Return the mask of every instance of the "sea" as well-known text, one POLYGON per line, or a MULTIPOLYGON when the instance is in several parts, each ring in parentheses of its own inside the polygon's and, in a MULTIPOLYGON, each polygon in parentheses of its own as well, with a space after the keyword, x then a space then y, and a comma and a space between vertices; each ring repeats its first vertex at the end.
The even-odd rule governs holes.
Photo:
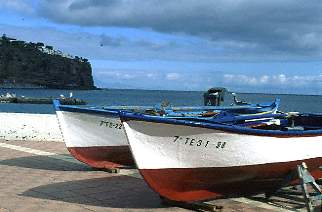
MULTIPOLYGON (((142 106, 154 106, 160 104, 165 101, 167 101, 173 106, 199 106, 203 105, 203 95, 204 91, 179 91, 157 90, 116 89, 86 90, 66 90, 44 89, 0 89, 0 95, 8 92, 10 93, 14 93, 18 96, 35 97, 50 97, 57 98, 61 95, 68 97, 72 94, 73 97, 83 99, 86 101, 88 106, 96 106, 100 107, 107 106, 123 105, 142 106)), ((294 111, 304 113, 322 113, 322 96, 318 95, 306 95, 284 94, 273 94, 251 93, 236 93, 239 100, 242 100, 251 103, 273 102, 275 98, 279 98, 281 101, 280 111, 287 112, 294 111)), ((55 112, 52 105, 24 104, 14 104, 0 103, 0 112, 30 113, 43 114, 54 114, 55 112)), ((224 105, 229 105, 234 101, 231 92, 226 92, 224 105)))

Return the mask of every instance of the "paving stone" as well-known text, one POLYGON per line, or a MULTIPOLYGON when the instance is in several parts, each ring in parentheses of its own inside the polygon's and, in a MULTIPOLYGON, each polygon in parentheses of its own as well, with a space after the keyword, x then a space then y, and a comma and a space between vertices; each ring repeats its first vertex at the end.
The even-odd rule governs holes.
MULTIPOLYGON (((54 157, 42 156, 1 147, 0 149, 0 212, 17 211, 47 211, 51 212, 56 211, 66 211, 70 212, 75 211, 186 211, 188 210, 176 207, 171 207, 162 205, 158 195, 150 189, 142 179, 135 177, 118 174, 113 174, 98 170, 94 170, 85 164, 69 162, 60 159, 59 155, 54 157)), ((0 141, 2 143, 6 143, 58 154, 62 154, 62 158, 71 157, 68 152, 64 143, 56 142, 16 141, 0 141)), ((224 206, 222 211, 274 211, 274 209, 261 208, 259 204, 266 204, 262 198, 258 197, 251 200, 258 202, 255 204, 250 204, 236 201, 233 199, 226 199, 211 201, 212 204, 224 206)), ((134 170, 123 170, 129 175, 138 176, 138 173, 134 170)), ((276 198, 271 200, 283 204, 283 198, 276 198)), ((301 211, 303 208, 303 204, 288 204, 292 207, 302 206, 301 211)))

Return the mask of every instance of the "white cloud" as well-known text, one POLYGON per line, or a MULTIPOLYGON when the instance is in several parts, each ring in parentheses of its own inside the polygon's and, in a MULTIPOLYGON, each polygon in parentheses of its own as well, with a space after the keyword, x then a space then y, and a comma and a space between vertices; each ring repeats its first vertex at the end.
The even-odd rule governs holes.
POLYGON ((226 74, 223 76, 225 84, 226 83, 233 83, 242 84, 251 85, 255 85, 259 83, 259 79, 255 78, 257 77, 249 76, 240 74, 234 75, 230 74, 226 74))
POLYGON ((288 78, 283 74, 279 74, 281 75, 275 76, 272 78, 275 79, 280 83, 282 84, 287 83, 287 81, 291 80, 290 79, 286 79, 288 78))
POLYGON ((160 77, 160 73, 154 72, 152 73, 147 73, 146 75, 149 79, 154 80, 161 78, 160 77))
POLYGON ((137 73, 132 71, 128 71, 112 70, 107 70, 101 71, 103 70, 97 70, 99 71, 95 74, 101 77, 108 77, 113 78, 119 80, 130 80, 141 76, 142 75, 141 73, 137 73))
POLYGON ((268 75, 264 75, 260 77, 259 82, 263 84, 267 84, 269 81, 270 77, 268 75))
POLYGON ((178 73, 167 73, 166 75, 166 79, 169 80, 177 80, 182 76, 178 73))
POLYGON ((226 74, 222 77, 224 78, 224 82, 228 84, 233 83, 238 84, 236 85, 258 86, 268 85, 281 86, 286 86, 293 87, 307 85, 322 85, 322 75, 307 75, 299 76, 295 75, 291 76, 287 76, 286 74, 271 75, 254 76, 239 74, 226 74))
POLYGON ((302 75, 294 75, 283 73, 276 74, 270 73, 260 74, 240 74, 216 72, 202 72, 174 71, 168 72, 165 70, 162 71, 152 70, 110 69, 104 69, 95 71, 96 78, 104 80, 106 87, 123 88, 163 89, 176 90, 195 90, 204 91, 212 87, 220 86, 225 87, 229 90, 240 92, 252 92, 275 93, 292 93, 321 94, 322 86, 322 74, 302 75))

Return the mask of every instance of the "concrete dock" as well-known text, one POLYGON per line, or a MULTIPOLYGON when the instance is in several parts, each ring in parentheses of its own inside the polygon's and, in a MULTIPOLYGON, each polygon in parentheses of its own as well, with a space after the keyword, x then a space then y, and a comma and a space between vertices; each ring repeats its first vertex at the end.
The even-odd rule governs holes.
MULTIPOLYGON (((0 212, 15 211, 61 211, 66 211, 70 212, 75 211, 189 211, 183 208, 166 206, 162 205, 159 196, 149 188, 139 175, 135 169, 121 170, 118 174, 94 170, 72 158, 66 149, 64 143, 60 142, 36 141, 16 141, 0 140, 0 212)), ((298 195, 292 199, 286 198, 281 195, 272 197, 268 202, 262 195, 250 198, 242 198, 224 199, 211 201, 211 203, 223 207, 222 211, 306 211, 304 203, 300 201, 302 196, 298 195)), ((321 208, 315 209, 319 211, 321 208)))

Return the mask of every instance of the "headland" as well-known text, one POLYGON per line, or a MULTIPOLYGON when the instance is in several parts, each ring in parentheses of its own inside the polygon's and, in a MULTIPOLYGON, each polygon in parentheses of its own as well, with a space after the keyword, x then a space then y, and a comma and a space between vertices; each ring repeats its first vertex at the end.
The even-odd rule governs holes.
POLYGON ((4 34, 0 39, 0 87, 5 88, 39 88, 62 89, 96 89, 93 81, 91 64, 89 63, 88 59, 63 53, 59 50, 55 50, 53 46, 46 45, 41 42, 36 43, 23 41, 8 37, 4 34))

